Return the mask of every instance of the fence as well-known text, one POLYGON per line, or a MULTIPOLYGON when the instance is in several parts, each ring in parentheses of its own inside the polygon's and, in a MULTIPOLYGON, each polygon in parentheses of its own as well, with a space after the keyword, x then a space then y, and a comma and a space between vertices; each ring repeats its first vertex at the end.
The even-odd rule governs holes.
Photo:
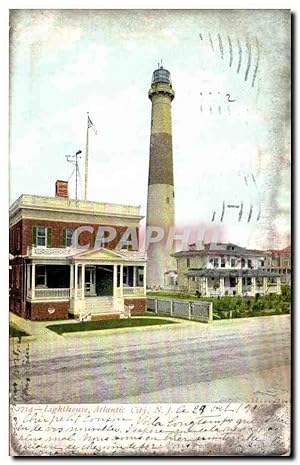
POLYGON ((181 318, 203 322, 208 322, 213 320, 213 304, 210 302, 201 301, 197 302, 192 301, 178 300, 161 299, 153 298, 147 298, 147 306, 148 310, 153 311, 157 314, 162 315, 166 315, 181 318))

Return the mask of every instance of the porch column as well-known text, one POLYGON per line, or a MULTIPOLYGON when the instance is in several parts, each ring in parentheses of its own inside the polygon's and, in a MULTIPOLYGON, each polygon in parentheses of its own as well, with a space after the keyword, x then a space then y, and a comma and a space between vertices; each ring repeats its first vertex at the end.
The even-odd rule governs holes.
POLYGON ((76 262, 74 268, 74 299, 77 300, 78 283, 78 265, 76 262))
POLYGON ((123 264, 121 264, 120 267, 120 296, 123 297, 123 264))
POLYGON ((187 284, 188 289, 188 293, 190 293, 190 277, 188 277, 187 280, 188 281, 187 284))
POLYGON ((267 277, 263 277, 263 290, 264 294, 267 294, 268 286, 268 279, 267 277))
POLYGON ((256 277, 252 277, 251 280, 251 290, 254 296, 256 293, 256 277))
POLYGON ((117 265, 113 265, 113 297, 117 297, 117 265))
POLYGON ((281 277, 277 277, 276 279, 277 287, 276 292, 279 296, 281 293, 281 277))
POLYGON ((225 288, 225 279, 224 277, 220 277, 220 296, 224 296, 225 288))
POLYGON ((71 299, 73 295, 74 285, 74 265, 72 264, 70 264, 70 297, 71 299))
POLYGON ((242 277, 238 277, 237 291, 237 295, 241 295, 242 293, 243 282, 242 281, 242 277))
POLYGON ((146 295, 146 271, 147 269, 146 265, 144 265, 143 270, 143 281, 144 291, 144 295, 146 295))
POLYGON ((26 265, 27 277, 27 282, 26 286, 27 288, 27 292, 30 288, 30 265, 28 264, 26 265))
POLYGON ((85 295, 85 266, 83 263, 81 266, 81 299, 84 299, 85 295))
POLYGON ((136 266, 133 266, 133 287, 136 287, 136 270, 137 270, 136 266))
POLYGON ((209 292, 208 291, 208 278, 206 277, 202 278, 204 279, 204 286, 205 292, 205 296, 208 296, 209 292))
POLYGON ((32 262, 31 279, 31 298, 34 299, 35 297, 35 266, 37 266, 33 263, 32 262))

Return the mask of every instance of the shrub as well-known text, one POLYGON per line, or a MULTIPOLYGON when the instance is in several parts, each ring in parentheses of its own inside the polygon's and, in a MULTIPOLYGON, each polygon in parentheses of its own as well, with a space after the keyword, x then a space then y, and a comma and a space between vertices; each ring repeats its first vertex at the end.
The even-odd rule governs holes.
POLYGON ((281 295, 284 301, 291 302, 291 286, 287 285, 282 285, 281 288, 281 295))

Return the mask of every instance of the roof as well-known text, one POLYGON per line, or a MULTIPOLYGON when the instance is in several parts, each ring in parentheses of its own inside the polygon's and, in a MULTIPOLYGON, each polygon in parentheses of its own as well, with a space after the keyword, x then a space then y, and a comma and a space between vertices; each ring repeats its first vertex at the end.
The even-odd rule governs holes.
POLYGON ((287 253, 291 253, 291 245, 289 245, 282 249, 270 249, 263 251, 261 251, 265 253, 265 254, 278 256, 279 255, 287 253))
POLYGON ((116 204, 103 202, 78 200, 62 197, 55 197, 34 195, 22 194, 10 207, 9 212, 11 217, 20 209, 51 211, 57 211, 88 214, 93 215, 107 215, 119 217, 132 217, 140 220, 143 218, 140 214, 140 206, 121 204, 116 204))
POLYGON ((184 276, 191 277, 249 277, 278 277, 280 276, 279 272, 273 272, 267 271, 263 269, 190 269, 184 276))
POLYGON ((264 256, 265 252, 253 249, 248 249, 232 243, 208 243, 204 245, 203 249, 191 249, 177 252, 172 255, 175 257, 188 256, 198 256, 219 255, 223 255, 238 256, 242 255, 247 256, 253 255, 264 256))

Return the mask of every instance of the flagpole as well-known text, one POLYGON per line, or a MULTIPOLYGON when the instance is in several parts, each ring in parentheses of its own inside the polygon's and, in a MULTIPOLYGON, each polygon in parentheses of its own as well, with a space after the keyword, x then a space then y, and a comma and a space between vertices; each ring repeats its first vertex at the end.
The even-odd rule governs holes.
POLYGON ((87 121, 86 138, 86 142, 85 161, 85 175, 84 194, 84 199, 86 202, 87 198, 88 178, 88 159, 89 141, 89 112, 87 112, 87 121))

